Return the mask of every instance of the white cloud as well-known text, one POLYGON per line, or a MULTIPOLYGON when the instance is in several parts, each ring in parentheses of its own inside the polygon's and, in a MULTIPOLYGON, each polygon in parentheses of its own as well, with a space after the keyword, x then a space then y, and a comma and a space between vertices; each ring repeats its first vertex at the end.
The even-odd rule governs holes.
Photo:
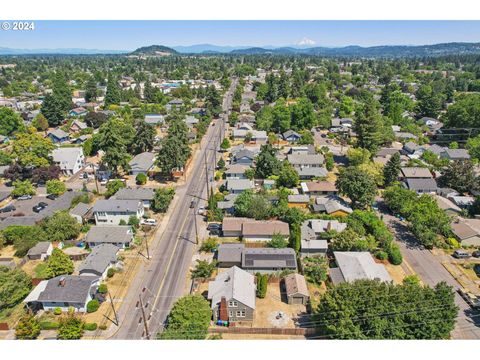
POLYGON ((316 44, 317 43, 313 40, 306 37, 303 37, 297 44, 297 45, 302 46, 311 46, 316 44))

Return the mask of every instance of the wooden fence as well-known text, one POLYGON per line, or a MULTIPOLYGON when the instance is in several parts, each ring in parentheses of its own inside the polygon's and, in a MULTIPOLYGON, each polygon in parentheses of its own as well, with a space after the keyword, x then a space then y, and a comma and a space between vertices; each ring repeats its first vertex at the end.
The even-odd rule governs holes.
POLYGON ((207 332, 215 334, 221 333, 236 334, 256 334, 279 335, 305 336, 316 334, 314 328, 266 328, 244 327, 215 327, 213 328, 209 328, 207 332))

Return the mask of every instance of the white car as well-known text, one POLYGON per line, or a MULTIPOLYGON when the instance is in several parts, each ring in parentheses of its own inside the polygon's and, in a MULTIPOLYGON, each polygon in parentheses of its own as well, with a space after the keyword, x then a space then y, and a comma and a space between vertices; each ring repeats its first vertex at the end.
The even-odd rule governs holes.
POLYGON ((206 214, 206 210, 204 206, 200 206, 198 209, 198 214, 200 215, 204 215, 206 214))
POLYGON ((154 219, 148 218, 150 219, 142 219, 140 223, 142 225, 155 226, 157 225, 157 221, 154 219))
POLYGON ((100 181, 100 185, 105 186, 107 184, 108 180, 104 179, 105 180, 100 181))

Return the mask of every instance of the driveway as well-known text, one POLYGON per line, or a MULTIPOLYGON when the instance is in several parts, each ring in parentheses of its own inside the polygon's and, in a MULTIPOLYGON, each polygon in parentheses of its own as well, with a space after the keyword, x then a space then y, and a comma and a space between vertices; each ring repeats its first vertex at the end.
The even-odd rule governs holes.
MULTIPOLYGON (((444 281, 456 290, 460 288, 461 286, 442 264, 440 258, 433 255, 431 251, 423 247, 409 230, 407 224, 401 221, 389 213, 387 208, 383 201, 378 201, 378 212, 382 216, 384 221, 394 234, 403 256, 406 261, 425 284, 433 287, 439 282, 444 281)), ((455 291, 455 302, 459 308, 456 326, 451 335, 455 339, 480 339, 480 312, 472 310, 459 294, 455 291)))

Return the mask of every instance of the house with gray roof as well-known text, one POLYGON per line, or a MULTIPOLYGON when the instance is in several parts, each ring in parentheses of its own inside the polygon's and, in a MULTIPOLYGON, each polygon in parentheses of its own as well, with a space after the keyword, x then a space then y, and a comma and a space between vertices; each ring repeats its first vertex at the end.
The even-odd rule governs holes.
POLYGON ((74 308, 78 312, 86 312, 87 303, 93 299, 99 284, 99 278, 95 276, 61 275, 48 280, 41 281, 23 301, 29 308, 35 311, 41 309, 52 312, 55 308, 59 308, 65 312, 70 308, 74 308))
POLYGON ((64 131, 60 129, 56 129, 49 132, 48 131, 47 137, 49 137, 52 141, 54 143, 62 143, 66 142, 70 139, 69 134, 64 131))
POLYGON ((335 260, 338 267, 330 269, 330 277, 334 285, 345 282, 353 282, 357 280, 362 280, 366 279, 371 280, 378 280, 384 282, 390 282, 392 280, 384 265, 376 263, 369 252, 340 252, 336 251, 334 254, 335 260))
POLYGON ((94 205, 92 211, 97 225, 120 225, 120 222, 128 223, 131 216, 133 216, 139 219, 144 215, 144 207, 141 201, 135 200, 103 199, 105 200, 98 200, 94 205))
POLYGON ((314 178, 322 178, 327 177, 328 173, 327 169, 323 167, 296 167, 294 168, 298 175, 300 180, 310 180, 314 178))
POLYGON ((417 144, 413 142, 408 142, 404 144, 403 149, 407 154, 412 154, 421 147, 417 144))
POLYGON ((164 123, 164 116, 160 114, 146 114, 144 118, 145 123, 150 124, 148 125, 156 126, 160 125, 164 123))
POLYGON ((154 165, 155 161, 155 154, 151 152, 144 152, 136 155, 129 163, 130 169, 129 171, 130 175, 137 175, 140 173, 147 175, 152 169, 154 165))
POLYGON ((82 147, 65 147, 63 148, 57 148, 52 151, 52 158, 55 165, 59 166, 62 171, 64 175, 69 176, 73 175, 80 171, 85 165, 85 158, 82 147))
POLYGON ((252 166, 256 155, 256 153, 248 149, 241 149, 233 153, 233 159, 232 163, 235 164, 241 164, 249 166, 252 166))
POLYGON ((117 254, 120 248, 115 245, 108 243, 104 243, 93 247, 91 252, 86 258, 80 265, 78 270, 80 275, 91 275, 96 276, 103 280, 107 277, 107 273, 110 268, 116 267, 117 263, 117 254))
POLYGON ((30 248, 27 253, 27 258, 30 260, 45 260, 51 255, 53 251, 53 247, 51 242, 47 241, 42 241, 37 243, 34 247, 30 248))
POLYGON ((430 179, 434 177, 428 168, 418 167, 404 167, 402 168, 401 169, 401 177, 405 178, 430 179))
POLYGON ((325 213, 329 215, 340 216, 346 216, 354 211, 343 199, 336 195, 328 195, 326 196, 321 196, 316 198, 314 203, 311 208, 313 212, 318 213, 325 213))
POLYGON ((470 159, 470 155, 466 149, 453 149, 445 148, 443 152, 440 155, 441 158, 445 158, 451 160, 461 160, 470 159))
POLYGON ((310 299, 310 295, 305 278, 304 276, 297 273, 293 273, 288 275, 283 279, 283 283, 288 304, 300 304, 307 305, 310 299))
POLYGON ((252 273, 273 273, 288 270, 297 270, 296 252, 291 248, 245 248, 242 253, 242 269, 252 273))
POLYGON ((233 266, 237 266, 241 267, 242 263, 242 254, 246 244, 238 243, 223 243, 218 246, 217 255, 218 266, 222 268, 229 268, 233 266))
POLYGON ((118 226, 92 226, 85 236, 84 240, 88 245, 91 248, 104 244, 109 244, 114 245, 119 248, 126 248, 130 247, 134 236, 132 228, 129 226, 123 225, 118 226))
POLYGON ((436 194, 437 190, 437 185, 436 181, 432 178, 427 179, 421 178, 406 178, 403 184, 406 188, 410 190, 414 191, 419 194, 428 193, 436 194))
POLYGON ((69 211, 69 214, 76 219, 79 224, 82 224, 86 222, 89 214, 92 207, 91 205, 80 202, 73 208, 69 211))
POLYGON ((208 287, 208 294, 207 298, 211 301, 211 306, 213 313, 213 319, 216 323, 217 320, 228 321, 232 323, 241 322, 250 322, 254 320, 256 293, 255 276, 243 270, 236 266, 234 266, 229 269, 217 275, 214 281, 210 281, 208 287))
POLYGON ((122 188, 114 195, 113 199, 124 200, 136 200, 141 201, 145 208, 149 208, 151 203, 155 196, 155 189, 149 188, 140 187, 138 188, 122 188))
POLYGON ((250 166, 242 164, 231 164, 233 165, 228 166, 225 172, 224 172, 226 179, 246 179, 245 172, 248 169, 250 169, 250 166))
POLYGON ((287 157, 288 162, 295 168, 319 168, 323 166, 324 160, 324 156, 320 154, 300 154, 289 154, 287 157))
POLYGON ((226 181, 226 187, 228 191, 232 194, 240 194, 244 192, 245 190, 250 189, 250 190, 254 188, 254 182, 248 179, 239 179, 231 178, 226 181))
POLYGON ((303 257, 325 255, 328 249, 328 242, 326 238, 326 233, 331 231, 340 232, 344 231, 347 227, 347 223, 342 223, 337 220, 310 219, 303 222, 301 226, 301 245, 300 256, 303 257))
POLYGON ((296 142, 300 140, 302 136, 298 133, 292 130, 288 130, 282 134, 283 139, 291 143, 292 143, 296 142))

